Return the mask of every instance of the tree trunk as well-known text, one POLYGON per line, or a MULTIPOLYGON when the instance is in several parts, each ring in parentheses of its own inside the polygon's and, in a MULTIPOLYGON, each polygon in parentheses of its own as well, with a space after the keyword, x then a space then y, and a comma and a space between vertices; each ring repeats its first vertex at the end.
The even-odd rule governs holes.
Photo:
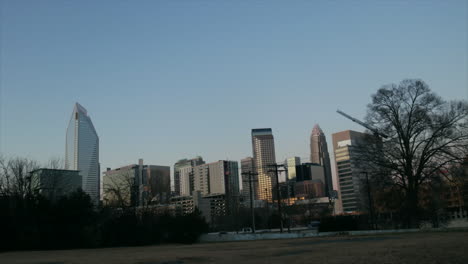
POLYGON ((406 206, 407 213, 406 211, 407 219, 407 227, 410 228, 418 228, 419 226, 419 212, 418 197, 418 193, 416 189, 411 187, 408 191, 407 196, 407 208, 406 206))

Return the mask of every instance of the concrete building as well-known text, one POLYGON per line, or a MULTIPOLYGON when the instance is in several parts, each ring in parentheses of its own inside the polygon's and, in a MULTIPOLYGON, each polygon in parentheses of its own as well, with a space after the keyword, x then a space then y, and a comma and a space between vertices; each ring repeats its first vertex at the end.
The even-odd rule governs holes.
POLYGON ((200 192, 196 192, 194 196, 194 200, 197 207, 200 209, 201 213, 205 218, 208 223, 213 224, 217 217, 225 216, 229 214, 228 210, 227 199, 225 194, 214 194, 206 195, 202 196, 200 192))
POLYGON ((365 196, 362 184, 364 176, 362 170, 358 169, 356 161, 356 153, 352 148, 361 142, 370 135, 367 134, 349 130, 340 132, 332 134, 333 143, 333 147, 335 155, 335 163, 339 188, 339 198, 341 201, 343 211, 347 213, 354 212, 361 212, 366 210, 367 206, 365 203, 365 196))
POLYGON ((287 180, 296 180, 296 166, 301 165, 301 162, 299 157, 293 157, 286 159, 285 163, 287 168, 287 180))
POLYGON ((192 159, 184 159, 177 161, 174 165, 174 173, 173 177, 174 183, 174 189, 175 195, 179 196, 183 196, 192 195, 194 188, 194 172, 193 167, 206 163, 203 161, 202 157, 198 156, 192 159))
POLYGON ((296 182, 294 188, 295 197, 307 199, 324 197, 325 195, 325 191, 324 185, 322 181, 314 180, 306 180, 304 181, 296 182))
POLYGON ((309 180, 314 180, 321 181, 325 187, 325 172, 324 167, 318 164, 312 163, 304 163, 296 166, 296 182, 304 181, 309 180))
POLYGON ((165 204, 169 203, 170 195, 170 166, 144 165, 141 158, 138 164, 132 164, 111 170, 109 167, 104 173, 103 181, 104 197, 105 204, 120 206, 140 206, 150 204, 165 204))
POLYGON ((269 171, 273 169, 268 166, 276 163, 274 140, 271 128, 261 128, 259 129, 252 129, 251 135, 252 137, 252 145, 253 151, 254 165, 258 174, 258 190, 257 188, 258 199, 268 201, 272 201, 272 186, 275 181, 275 177, 274 172, 269 171))
POLYGON ((49 169, 41 168, 31 172, 31 183, 34 189, 37 189, 41 195, 52 201, 54 201, 62 196, 67 195, 82 188, 82 177, 79 173, 79 171, 73 170, 49 169))
POLYGON ((171 197, 170 202, 170 204, 175 206, 176 208, 176 213, 181 215, 185 215, 193 213, 195 209, 196 205, 195 205, 193 196, 174 196, 176 197, 171 197))
POLYGON ((257 190, 258 188, 258 176, 254 175, 249 176, 248 173, 255 173, 254 163, 254 159, 252 157, 248 157, 241 160, 241 166, 242 188, 242 195, 245 206, 246 205, 250 206, 250 179, 252 182, 251 181, 252 189, 252 194, 253 200, 257 200, 258 198, 257 190))
POLYGON ((238 169, 238 162, 232 161, 220 160, 220 161, 199 165, 194 168, 194 180, 195 192, 199 192, 202 197, 209 196, 223 195, 228 213, 232 212, 236 209, 240 202, 240 189, 238 169))
POLYGON ((112 170, 109 168, 104 172, 103 181, 103 203, 107 205, 119 207, 138 206, 140 197, 139 192, 139 186, 137 182, 139 172, 138 165, 134 164, 130 164, 132 165, 125 166, 112 170))
POLYGON ((186 215, 194 212, 195 208, 199 209, 202 215, 208 223, 212 224, 218 217, 226 216, 229 214, 228 209, 227 199, 225 194, 214 194, 202 195, 201 191, 194 191, 193 196, 180 196, 171 198, 171 203, 175 208, 176 213, 186 215))
POLYGON ((199 165, 194 167, 194 187, 195 191, 200 191, 202 195, 217 194, 224 194, 238 196, 240 191, 238 168, 238 162, 232 161, 220 160, 220 161, 199 165))
POLYGON ((85 108, 76 103, 67 128, 66 135, 65 158, 65 170, 79 170, 82 177, 82 188, 91 198, 96 205, 100 199, 100 175, 99 152, 99 138, 92 122, 85 108))
POLYGON ((319 125, 315 124, 312 131, 310 141, 310 147, 311 155, 310 162, 318 164, 324 167, 324 177, 325 193, 328 197, 332 193, 333 189, 333 186, 331 168, 330 159, 325 135, 319 125))

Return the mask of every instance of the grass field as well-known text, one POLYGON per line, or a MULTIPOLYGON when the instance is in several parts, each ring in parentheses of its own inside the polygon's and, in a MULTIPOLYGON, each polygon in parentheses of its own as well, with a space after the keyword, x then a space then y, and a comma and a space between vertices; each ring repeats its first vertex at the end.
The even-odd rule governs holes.
POLYGON ((238 264, 251 263, 347 263, 445 263, 468 263, 468 232, 444 232, 414 233, 367 236, 313 238, 301 239, 271 240, 240 242, 210 243, 187 245, 163 245, 157 246, 87 249, 51 251, 36 251, 0 253, 0 264, 24 263, 45 264, 91 263, 105 264, 109 263, 142 264, 178 264, 201 263, 234 263, 238 264))

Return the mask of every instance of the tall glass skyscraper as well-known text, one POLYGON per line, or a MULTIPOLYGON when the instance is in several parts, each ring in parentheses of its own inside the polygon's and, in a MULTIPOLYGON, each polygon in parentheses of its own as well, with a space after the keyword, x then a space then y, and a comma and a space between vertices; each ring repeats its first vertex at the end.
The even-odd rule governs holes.
POLYGON ((82 177, 82 188, 92 199, 96 204, 100 198, 100 182, 99 147, 99 138, 91 120, 87 113, 87 110, 79 104, 76 103, 67 128, 66 137, 65 169, 72 170, 79 170, 79 173, 82 177))
POLYGON ((330 159, 325 135, 319 125, 315 124, 312 131, 311 136, 310 143, 311 159, 310 157, 311 163, 322 165, 324 169, 325 183, 325 193, 328 197, 333 190, 332 176, 331 171, 330 159))
POLYGON ((274 139, 271 128, 262 128, 260 129, 252 129, 252 142, 254 163, 255 169, 258 174, 258 187, 257 191, 258 199, 268 201, 272 201, 272 187, 276 182, 275 176, 274 172, 270 172, 275 168, 269 167, 269 165, 276 164, 275 152, 274 139))

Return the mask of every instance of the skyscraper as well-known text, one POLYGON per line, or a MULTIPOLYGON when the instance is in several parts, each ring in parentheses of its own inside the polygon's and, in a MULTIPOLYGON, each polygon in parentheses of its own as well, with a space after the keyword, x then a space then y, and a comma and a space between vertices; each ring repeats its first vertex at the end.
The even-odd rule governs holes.
POLYGON ((272 191, 273 181, 275 181, 273 172, 269 172, 274 168, 268 166, 276 163, 275 150, 274 143, 274 139, 271 128, 261 128, 259 129, 252 129, 252 143, 254 163, 255 168, 258 175, 258 187, 257 191, 258 199, 268 201, 272 201, 272 191))
POLYGON ((99 150, 99 138, 91 120, 87 113, 87 110, 79 104, 76 103, 71 117, 69 123, 66 134, 65 169, 70 170, 79 170, 82 177, 82 187, 83 191, 90 195, 91 199, 96 203, 100 200, 100 185, 99 150))
POLYGON ((368 136, 368 134, 367 134, 349 130, 332 134, 334 154, 335 152, 335 160, 339 191, 339 197, 342 203, 343 211, 346 212, 357 212, 366 210, 365 199, 362 190, 362 172, 358 167, 356 163, 356 153, 353 148, 368 136))
POLYGON ((327 144, 325 135, 321 129, 318 124, 315 124, 312 131, 310 143, 311 159, 310 157, 311 163, 315 163, 320 165, 324 167, 325 183, 324 181, 325 187, 325 193, 327 196, 330 195, 333 190, 332 176, 331 171, 330 159, 327 144))

